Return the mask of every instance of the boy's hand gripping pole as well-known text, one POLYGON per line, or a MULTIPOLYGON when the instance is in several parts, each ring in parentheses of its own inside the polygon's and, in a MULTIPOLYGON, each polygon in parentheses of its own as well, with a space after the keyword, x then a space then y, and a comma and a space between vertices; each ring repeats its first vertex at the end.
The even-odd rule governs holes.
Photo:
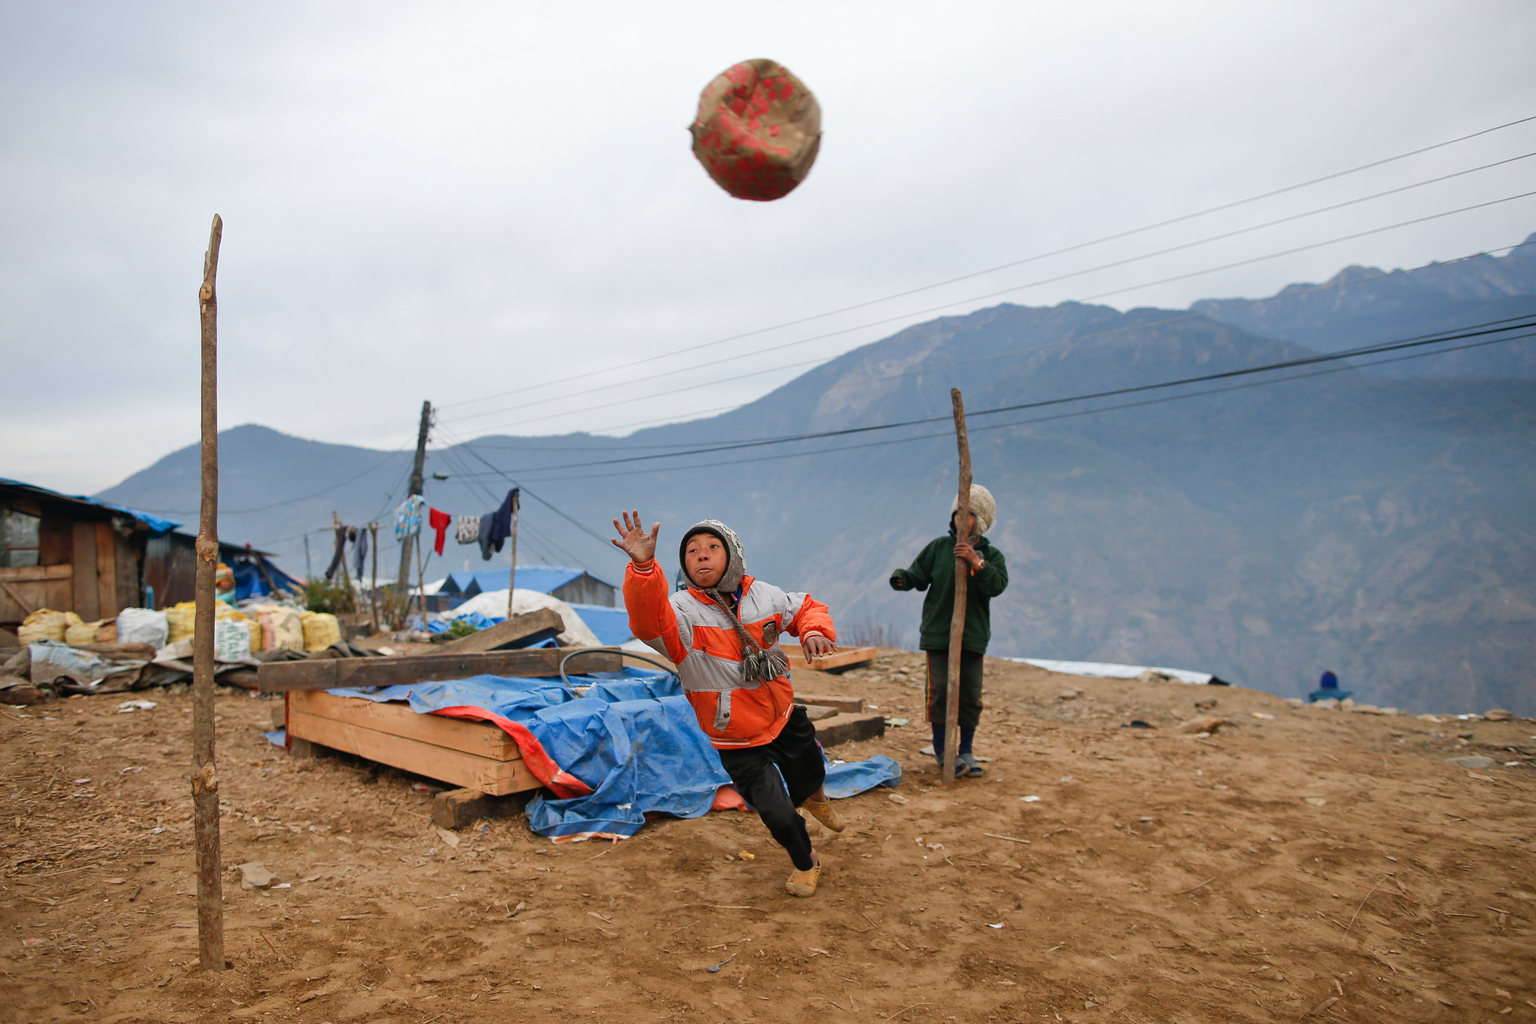
MULTIPOLYGON (((966 619, 969 567, 964 559, 956 557, 954 571, 954 606, 949 641, 945 709, 944 755, 941 765, 941 778, 947 783, 955 782, 959 737, 958 715, 962 644, 966 619)), ((951 393, 959 460, 958 510, 956 524, 957 540, 970 541, 970 495, 972 476, 968 437, 961 389, 952 388, 951 393)))

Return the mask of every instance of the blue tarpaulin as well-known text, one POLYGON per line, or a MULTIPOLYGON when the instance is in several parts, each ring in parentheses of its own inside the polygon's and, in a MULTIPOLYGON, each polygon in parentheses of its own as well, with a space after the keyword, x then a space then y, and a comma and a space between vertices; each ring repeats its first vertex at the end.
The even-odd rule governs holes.
MULTIPOLYGON (((331 694, 380 701, 408 701, 413 710, 494 721, 517 740, 528 768, 556 793, 553 798, 542 793, 527 805, 530 826, 539 834, 558 839, 634 835, 652 812, 695 818, 715 807, 718 792, 731 783, 673 673, 627 668, 621 671, 571 677, 578 686, 591 684, 582 696, 556 678, 509 678, 483 675, 459 680, 393 686, 375 690, 333 689, 331 694)), ((902 770, 895 761, 880 755, 862 763, 828 766, 827 795, 842 799, 877 785, 898 786, 902 770)))

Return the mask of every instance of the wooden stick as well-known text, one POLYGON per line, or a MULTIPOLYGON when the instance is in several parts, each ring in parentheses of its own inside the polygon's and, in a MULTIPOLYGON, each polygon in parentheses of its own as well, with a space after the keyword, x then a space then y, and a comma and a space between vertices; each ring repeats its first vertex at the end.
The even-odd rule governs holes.
POLYGON ((1206 885, 1215 880, 1214 876, 1184 890, 1168 894, 1171 895, 1180 895, 1192 892, 1206 885))
POLYGON ((983 833, 984 836, 988 837, 1027 845, 1030 844, 1030 840, 999 834, 983 833))
POLYGON ((214 633, 215 629, 215 579, 219 553, 217 536, 218 470, 216 275, 222 231, 221 217, 214 215, 205 262, 205 275, 199 292, 201 328, 201 496, 199 530, 195 545, 196 556, 192 746, 192 785, 197 876, 197 909, 201 969, 223 971, 225 966, 223 926, 219 800, 216 762, 214 633))
POLYGON ((509 590, 507 616, 508 621, 513 617, 517 545, 518 524, 520 503, 520 495, 515 488, 512 501, 511 542, 511 561, 509 577, 509 590))
POLYGON ((372 584, 370 594, 370 604, 372 615, 372 628, 376 635, 380 630, 377 596, 378 592, 377 576, 378 572, 378 524, 371 524, 367 529, 371 530, 372 548, 372 584))
MULTIPOLYGON (((959 740, 958 714, 962 645, 966 619, 967 602, 968 562, 956 556, 954 568, 954 607, 950 632, 947 672, 944 743, 944 762, 941 766, 941 778, 947 783, 953 783, 957 778, 956 766, 959 740)), ((956 538, 970 540, 970 495, 972 476, 967 430, 961 390, 953 387, 951 394, 959 458, 958 512, 954 521, 958 524, 956 538)))

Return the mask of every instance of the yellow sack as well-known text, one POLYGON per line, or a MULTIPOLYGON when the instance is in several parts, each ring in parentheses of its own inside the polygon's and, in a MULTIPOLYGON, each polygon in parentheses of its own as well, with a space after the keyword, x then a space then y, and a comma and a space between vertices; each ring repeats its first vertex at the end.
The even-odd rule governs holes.
POLYGON ((168 635, 167 644, 174 644, 181 640, 193 638, 194 633, 195 611, 195 602, 188 601, 179 603, 166 610, 168 625, 168 635))
POLYGON ((92 622, 84 622, 67 626, 64 635, 64 642, 73 646, 97 643, 97 632, 106 620, 97 620, 92 622))
POLYGON ((335 615, 328 613, 316 613, 305 611, 302 615, 302 626, 304 641, 304 649, 309 652, 320 651, 342 639, 339 623, 335 615))
POLYGON ((18 631, 19 642, 24 646, 34 642, 46 640, 64 641, 68 626, 80 622, 79 617, 73 614, 44 608, 27 615, 18 631))

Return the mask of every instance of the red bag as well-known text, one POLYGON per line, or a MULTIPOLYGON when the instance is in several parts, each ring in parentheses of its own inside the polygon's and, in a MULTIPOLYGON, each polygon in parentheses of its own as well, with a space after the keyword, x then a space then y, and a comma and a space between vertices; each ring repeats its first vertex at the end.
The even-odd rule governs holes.
POLYGON ((769 59, 755 59, 736 64, 718 76, 702 91, 697 118, 691 127, 694 154, 714 180, 734 198, 769 202, 787 195, 808 175, 817 155, 821 135, 819 103, 803 82, 781 65, 769 59))

